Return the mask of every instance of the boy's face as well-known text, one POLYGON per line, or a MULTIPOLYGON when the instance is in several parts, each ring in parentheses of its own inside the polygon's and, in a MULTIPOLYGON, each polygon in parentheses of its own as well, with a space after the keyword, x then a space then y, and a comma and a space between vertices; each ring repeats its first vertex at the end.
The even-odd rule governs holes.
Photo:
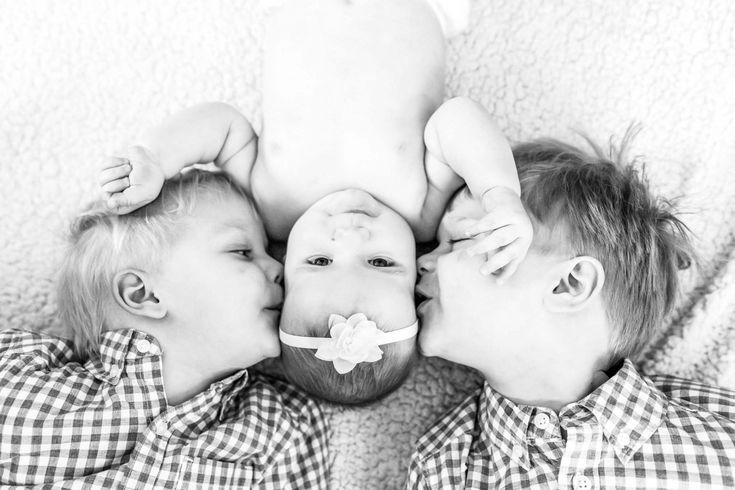
MULTIPOLYGON (((384 305, 389 309, 402 310, 397 315, 402 316, 405 304, 410 304, 416 277, 415 254, 415 243, 411 229, 400 216, 365 192, 357 190, 347 190, 330 194, 313 205, 296 222, 289 237, 285 265, 287 295, 296 294, 302 298, 313 298, 311 309, 316 312, 323 310, 327 303, 349 305, 362 301, 369 302, 369 297, 379 292, 381 296, 395 298, 396 305, 384 305)), ((301 300, 300 310, 305 306, 301 300)), ((394 316, 387 312, 386 317, 394 316)))
POLYGON ((169 323, 179 337, 194 348, 195 355, 210 356, 223 366, 234 370, 250 366, 265 358, 278 356, 280 352, 277 331, 279 313, 278 308, 282 302, 281 265, 265 253, 266 241, 262 224, 249 203, 233 192, 221 199, 199 199, 192 214, 180 221, 181 230, 154 275, 156 296, 166 305, 169 323))
POLYGON ((418 343, 424 355, 437 356, 479 369, 489 378, 488 372, 502 377, 519 375, 535 361, 541 362, 554 350, 549 343, 558 341, 542 328, 543 308, 543 294, 549 287, 553 288, 553 277, 550 273, 554 257, 539 254, 531 247, 526 258, 512 276, 500 287, 492 277, 483 275, 478 271, 485 259, 483 255, 471 257, 463 250, 473 242, 463 235, 472 220, 483 218, 485 213, 480 203, 463 190, 443 217, 438 230, 439 247, 418 259, 420 279, 417 289, 418 295, 428 297, 418 306, 418 314, 422 322, 418 343))

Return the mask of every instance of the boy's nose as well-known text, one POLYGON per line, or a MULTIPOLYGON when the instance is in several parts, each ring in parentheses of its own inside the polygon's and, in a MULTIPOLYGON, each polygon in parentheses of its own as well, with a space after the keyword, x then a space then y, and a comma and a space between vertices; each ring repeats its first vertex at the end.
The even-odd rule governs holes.
POLYGON ((423 275, 434 271, 436 266, 436 253, 430 252, 419 257, 417 261, 417 266, 419 274, 423 275))
POLYGON ((267 278, 271 281, 277 284, 281 283, 283 276, 283 265, 279 262, 271 257, 267 257, 266 262, 264 269, 267 278))

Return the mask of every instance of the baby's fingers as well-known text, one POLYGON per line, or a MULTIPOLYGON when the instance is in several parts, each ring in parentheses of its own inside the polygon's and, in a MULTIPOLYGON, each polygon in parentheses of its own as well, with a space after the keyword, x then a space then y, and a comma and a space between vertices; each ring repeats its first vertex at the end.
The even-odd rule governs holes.
POLYGON ((467 249, 468 254, 472 256, 490 252, 499 249, 508 245, 518 238, 518 231, 513 227, 506 226, 495 230, 487 236, 482 238, 475 238, 476 243, 469 247, 467 249))
POLYGON ((112 194, 120 192, 130 187, 130 182, 128 177, 123 177, 123 178, 112 181, 102 185, 102 190, 107 193, 112 194))
POLYGON ((489 275, 494 273, 500 271, 496 278, 497 284, 502 284, 506 280, 515 272, 525 255, 525 249, 522 243, 515 241, 490 257, 486 263, 481 266, 480 271, 482 274, 489 275))
POLYGON ((127 214, 151 202, 155 198, 148 198, 142 188, 133 186, 134 187, 129 187, 122 192, 118 192, 111 195, 107 200, 107 206, 117 214, 127 214))
POLYGON ((98 168, 102 171, 103 170, 116 167, 130 163, 129 159, 124 157, 112 156, 108 156, 103 159, 98 168))
POLYGON ((132 170, 132 166, 128 163, 124 163, 119 165, 101 170, 98 176, 98 181, 99 185, 104 187, 108 183, 124 178, 128 176, 132 170))
POLYGON ((518 258, 513 260, 505 266, 504 266, 500 272, 496 277, 496 281, 498 285, 502 285, 505 281, 514 274, 523 259, 518 258))
POLYGON ((506 249, 501 250, 491 256, 487 261, 487 262, 480 267, 480 273, 486 275, 492 274, 508 264, 513 260, 513 256, 511 252, 506 249))

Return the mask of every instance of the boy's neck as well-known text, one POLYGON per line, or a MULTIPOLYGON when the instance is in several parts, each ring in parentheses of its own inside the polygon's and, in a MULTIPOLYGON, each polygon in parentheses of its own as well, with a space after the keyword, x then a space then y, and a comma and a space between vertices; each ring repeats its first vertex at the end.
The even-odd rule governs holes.
POLYGON ((205 373, 192 363, 185 363, 177 362, 175 354, 171 355, 164 353, 163 358, 163 379, 166 397, 169 406, 177 405, 190 399, 209 388, 211 384, 230 375, 234 371, 225 371, 218 373, 205 373))
POLYGON ((201 351, 174 336, 161 335, 152 334, 160 343, 162 351, 162 374, 165 393, 169 406, 177 405, 186 401, 205 391, 215 382, 225 378, 239 370, 231 367, 226 367, 217 362, 219 358, 211 353, 201 351))
POLYGON ((504 384, 495 380, 491 377, 485 376, 486 380, 494 390, 518 405, 549 408, 558 414, 566 406, 584 398, 595 390, 609 379, 603 370, 593 370, 586 376, 576 376, 572 379, 551 381, 547 377, 546 381, 533 381, 527 380, 504 384))

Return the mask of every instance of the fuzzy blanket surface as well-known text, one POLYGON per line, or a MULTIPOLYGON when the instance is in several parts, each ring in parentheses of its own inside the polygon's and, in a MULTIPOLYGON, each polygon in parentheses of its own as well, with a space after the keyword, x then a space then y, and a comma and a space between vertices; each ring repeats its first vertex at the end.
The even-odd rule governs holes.
MULTIPOLYGON (((683 294, 675 312, 638 365, 646 372, 675 374, 735 389, 735 4, 727 0, 559 1, 474 0, 469 29, 450 41, 447 95, 467 95, 487 105, 513 142, 546 135, 581 144, 577 130, 602 143, 621 136, 633 121, 642 127, 630 153, 644 163, 653 189, 678 201, 701 255, 699 265, 683 274, 683 294)), ((262 24, 270 7, 261 1, 141 1, 83 0, 19 2, 0 0, 0 319, 0 327, 32 328, 64 333, 55 318, 54 278, 68 220, 95 189, 96 166, 104 155, 128 144, 140 130, 176 111, 199 102, 221 100, 237 106, 254 121, 259 121, 262 24)), ((472 371, 435 359, 423 361, 402 388, 384 400, 365 408, 325 407, 331 421, 332 485, 340 489, 393 489, 403 487, 408 459, 418 435, 480 383, 472 371)))

